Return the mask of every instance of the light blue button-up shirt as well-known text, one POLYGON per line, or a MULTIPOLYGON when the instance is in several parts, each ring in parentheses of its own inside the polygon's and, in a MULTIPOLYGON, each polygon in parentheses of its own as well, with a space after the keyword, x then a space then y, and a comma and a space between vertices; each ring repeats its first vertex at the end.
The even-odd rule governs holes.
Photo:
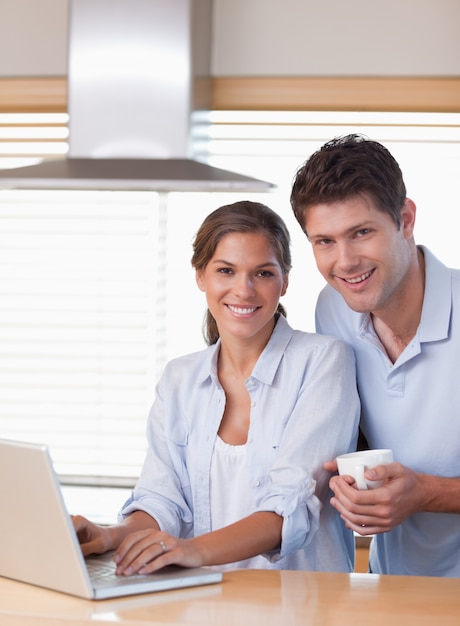
MULTIPOLYGON (((293 330, 281 315, 267 345, 246 382, 251 401, 250 425, 248 436, 248 482, 255 504, 254 511, 273 511, 283 517, 281 548, 266 555, 265 566, 280 569, 300 568, 313 570, 350 571, 353 566, 354 551, 353 538, 329 503, 328 475, 322 467, 324 462, 355 448, 359 415, 353 351, 344 343, 327 337, 293 330)), ((141 475, 132 496, 125 505, 122 516, 136 510, 144 510, 156 519, 162 529, 175 536, 188 537, 211 532, 210 470, 214 444, 225 407, 225 394, 217 375, 217 361, 220 347, 219 343, 204 350, 173 360, 167 366, 157 386, 156 398, 148 418, 148 451, 141 475)), ((232 498, 232 477, 228 476, 228 484, 222 486, 232 498)))
MULTIPOLYGON (((362 429, 371 448, 392 448, 396 460, 416 471, 444 477, 460 477, 460 271, 448 269, 425 248, 421 247, 425 257, 425 291, 421 320, 416 334, 394 364, 389 359, 374 330, 370 315, 352 312, 337 291, 327 286, 321 294, 317 306, 317 329, 345 340, 354 347, 357 361, 358 386, 362 404, 362 429)), ((390 532, 377 535, 371 545, 371 569, 375 573, 442 576, 460 576, 460 514, 422 512, 414 515, 390 532)))

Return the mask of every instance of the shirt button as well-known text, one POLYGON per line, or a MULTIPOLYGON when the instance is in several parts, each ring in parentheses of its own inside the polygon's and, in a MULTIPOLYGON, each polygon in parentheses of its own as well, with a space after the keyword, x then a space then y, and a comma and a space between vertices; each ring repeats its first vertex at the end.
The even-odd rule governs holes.
POLYGON ((253 486, 260 486, 260 481, 256 479, 256 480, 253 481, 253 486))

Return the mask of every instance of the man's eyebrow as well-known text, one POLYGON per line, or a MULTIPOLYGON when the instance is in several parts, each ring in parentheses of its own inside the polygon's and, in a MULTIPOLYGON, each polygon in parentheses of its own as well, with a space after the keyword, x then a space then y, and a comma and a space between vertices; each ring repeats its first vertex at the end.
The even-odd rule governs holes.
MULTIPOLYGON (((373 225, 371 221, 367 221, 365 222, 356 224, 348 228, 344 231, 339 233, 339 235, 349 235, 364 228, 368 228, 373 225)), ((307 232, 308 239, 333 239, 338 235, 324 234, 318 233, 310 234, 307 232)))

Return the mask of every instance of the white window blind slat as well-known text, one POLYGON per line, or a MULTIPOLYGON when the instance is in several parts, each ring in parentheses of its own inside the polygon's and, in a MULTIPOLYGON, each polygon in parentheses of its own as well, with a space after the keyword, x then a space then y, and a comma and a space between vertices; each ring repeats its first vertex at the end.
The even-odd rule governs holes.
POLYGON ((61 158, 67 154, 69 149, 68 140, 69 133, 68 128, 68 114, 44 113, 33 114, 29 113, 0 113, 0 169, 19 167, 36 164, 45 159, 61 158))

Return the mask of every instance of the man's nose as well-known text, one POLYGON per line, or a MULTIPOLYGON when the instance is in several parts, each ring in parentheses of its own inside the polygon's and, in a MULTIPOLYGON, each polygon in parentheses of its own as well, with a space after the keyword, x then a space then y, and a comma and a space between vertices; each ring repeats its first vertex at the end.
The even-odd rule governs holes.
POLYGON ((337 255, 336 260, 337 264, 342 270, 346 270, 355 267, 359 262, 359 258, 355 250, 351 244, 347 243, 341 243, 337 245, 336 252, 337 255))

